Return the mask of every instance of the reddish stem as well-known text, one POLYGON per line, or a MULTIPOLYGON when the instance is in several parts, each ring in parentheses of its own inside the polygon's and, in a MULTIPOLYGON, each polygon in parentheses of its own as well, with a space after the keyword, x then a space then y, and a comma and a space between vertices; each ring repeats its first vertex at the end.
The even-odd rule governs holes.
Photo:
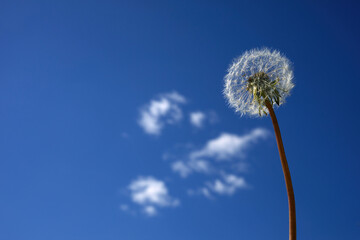
POLYGON ((281 162, 284 176, 285 180, 288 198, 289 214, 289 240, 296 240, 296 220, 295 201, 294 192, 292 184, 291 177, 287 161, 281 135, 280 130, 275 113, 274 112, 272 105, 269 101, 266 101, 266 107, 268 108, 272 121, 276 137, 277 144, 281 162))

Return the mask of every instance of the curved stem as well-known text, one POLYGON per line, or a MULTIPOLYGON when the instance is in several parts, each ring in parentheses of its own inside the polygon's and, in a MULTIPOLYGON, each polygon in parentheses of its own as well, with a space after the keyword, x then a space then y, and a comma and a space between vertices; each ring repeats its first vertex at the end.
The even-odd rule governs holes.
POLYGON ((268 101, 265 102, 267 108, 268 108, 272 121, 276 137, 277 144, 281 162, 287 190, 289 210, 289 240, 296 240, 296 221, 295 200, 294 193, 292 184, 291 177, 288 165, 282 140, 279 126, 277 120, 276 116, 272 107, 272 104, 268 101))

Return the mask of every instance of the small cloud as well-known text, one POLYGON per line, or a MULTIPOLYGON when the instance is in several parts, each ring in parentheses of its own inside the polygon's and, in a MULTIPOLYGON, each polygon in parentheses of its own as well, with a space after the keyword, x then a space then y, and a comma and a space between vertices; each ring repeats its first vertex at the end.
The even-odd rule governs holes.
POLYGON ((159 135, 166 124, 173 124, 179 122, 182 118, 182 111, 178 105, 186 103, 186 98, 176 92, 171 92, 173 93, 162 94, 158 97, 152 100, 148 104, 141 108, 138 123, 143 129, 146 133, 154 135, 159 135))
POLYGON ((206 116, 203 112, 197 111, 198 112, 194 112, 190 113, 190 121, 192 125, 199 128, 203 127, 203 126, 206 116))
POLYGON ((179 200, 173 198, 169 195, 168 190, 164 182, 156 179, 152 177, 140 177, 133 181, 128 187, 131 193, 131 198, 133 202, 143 207, 143 210, 147 215, 152 216, 156 215, 157 211, 157 207, 175 207, 179 205, 179 200))
POLYGON ((185 178, 193 172, 199 172, 206 173, 210 172, 211 168, 210 164, 207 161, 199 159, 192 159, 192 160, 184 162, 185 161, 177 161, 173 163, 172 163, 171 167, 174 172, 178 172, 179 173, 181 177, 185 178))
POLYGON ((211 111, 207 112, 207 113, 199 111, 195 111, 197 112, 191 112, 189 117, 190 121, 190 122, 194 127, 201 128, 206 124, 204 123, 216 124, 214 123, 218 122, 218 117, 216 113, 217 112, 211 111))
POLYGON ((201 191, 202 194, 206 197, 210 199, 212 198, 212 196, 210 192, 207 188, 202 188, 201 191))
POLYGON ((178 172, 179 173, 181 177, 186 178, 192 171, 192 170, 187 164, 182 161, 177 161, 173 163, 172 163, 171 167, 174 172, 178 172))
MULTIPOLYGON (((207 141, 204 147, 193 150, 187 150, 188 152, 184 156, 178 157, 166 154, 166 159, 176 159, 171 165, 172 170, 184 178, 188 177, 192 173, 196 172, 203 173, 211 173, 209 174, 219 173, 221 169, 217 168, 215 165, 220 163, 210 162, 210 160, 229 160, 236 158, 244 157, 247 149, 257 142, 258 139, 264 138, 268 135, 268 131, 262 128, 258 128, 245 135, 240 135, 225 133, 220 134, 217 138, 211 139, 207 141)), ((244 161, 242 162, 232 162, 230 167, 237 172, 246 172, 250 166, 244 161)), ((225 166, 222 165, 221 168, 225 166)))
POLYGON ((179 103, 184 103, 186 102, 186 98, 175 91, 174 92, 163 94, 163 96, 169 99, 179 103))
POLYGON ((192 160, 188 161, 188 165, 194 170, 198 172, 201 172, 206 173, 210 172, 211 167, 209 163, 205 160, 199 159, 190 159, 192 160))
POLYGON ((193 159, 203 158, 204 157, 213 158, 217 160, 227 160, 239 156, 244 158, 244 151, 249 148, 250 144, 256 142, 260 138, 264 138, 268 135, 268 131, 261 128, 257 128, 248 134, 241 136, 235 134, 223 133, 217 138, 210 140, 206 143, 205 147, 199 150, 195 151, 190 154, 190 158, 193 159))
POLYGON ((208 186, 212 191, 221 195, 232 195, 234 194, 236 190, 241 189, 247 187, 247 185, 244 178, 234 175, 230 174, 226 175, 225 173, 222 180, 218 179, 217 178, 214 182, 206 184, 208 185, 208 186))
POLYGON ((144 212, 149 216, 155 216, 157 214, 157 210, 156 209, 154 206, 147 206, 145 207, 144 208, 144 212))

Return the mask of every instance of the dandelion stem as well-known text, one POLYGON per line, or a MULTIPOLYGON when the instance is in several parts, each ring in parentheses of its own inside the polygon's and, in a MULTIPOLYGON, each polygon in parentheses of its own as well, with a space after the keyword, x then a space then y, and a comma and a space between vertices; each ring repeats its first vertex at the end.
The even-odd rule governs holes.
POLYGON ((289 240, 296 240, 296 220, 295 201, 294 192, 292 184, 291 177, 287 161, 280 131, 279 125, 271 103, 267 100, 266 100, 265 104, 269 111, 272 121, 276 137, 277 144, 281 162, 284 176, 287 190, 289 210, 289 240))

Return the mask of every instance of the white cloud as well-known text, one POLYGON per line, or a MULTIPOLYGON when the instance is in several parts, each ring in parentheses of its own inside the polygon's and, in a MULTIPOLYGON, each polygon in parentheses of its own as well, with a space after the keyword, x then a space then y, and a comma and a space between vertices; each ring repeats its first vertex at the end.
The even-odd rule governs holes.
POLYGON ((200 172, 207 173, 211 171, 211 167, 209 163, 207 161, 199 159, 193 159, 185 162, 183 161, 177 161, 173 163, 172 164, 171 166, 173 171, 179 173, 181 177, 185 178, 193 172, 200 172))
POLYGON ((157 213, 157 209, 153 206, 148 206, 144 207, 144 212, 149 216, 155 216, 157 213))
POLYGON ((138 121, 139 124, 147 134, 160 135, 161 131, 165 124, 173 124, 180 121, 182 118, 182 111, 178 105, 185 103, 186 99, 181 95, 175 92, 163 94, 157 98, 150 101, 150 103, 143 107, 140 111, 140 117, 138 121))
POLYGON ((204 122, 206 118, 206 116, 203 112, 197 111, 198 112, 194 112, 190 113, 190 121, 192 125, 199 128, 203 127, 204 122))
POLYGON ((143 206, 143 211, 150 216, 156 215, 157 211, 156 207, 174 207, 179 205, 179 200, 173 198, 169 195, 168 190, 164 182, 156 179, 152 177, 140 177, 133 181, 128 187, 131 192, 131 198, 133 202, 142 206, 143 206))
POLYGON ((241 189, 247 187, 247 185, 244 178, 234 175, 230 174, 226 175, 225 173, 222 180, 218 179, 217 179, 213 182, 208 184, 209 189, 216 193, 223 195, 230 195, 234 194, 236 190, 241 189))
POLYGON ((244 157, 244 151, 249 147, 251 143, 255 143, 259 138, 263 138, 268 135, 268 131, 261 128, 257 128, 248 134, 241 136, 235 134, 223 133, 217 138, 208 141, 205 146, 201 150, 194 151, 190 154, 190 158, 192 159, 205 158, 203 157, 213 158, 217 160, 226 160, 230 159, 234 157, 244 157))
POLYGON ((240 177, 233 174, 229 174, 223 173, 221 178, 214 179, 216 180, 206 182, 204 187, 199 188, 196 190, 188 190, 188 194, 191 195, 202 195, 209 199, 213 199, 214 194, 223 195, 229 195, 229 196, 233 195, 236 191, 240 189, 244 189, 248 187, 248 185, 243 177, 240 177))
MULTIPOLYGON (((185 160, 177 160, 172 163, 171 167, 173 171, 178 173, 181 177, 186 178, 193 172, 210 173, 215 173, 220 171, 213 165, 217 163, 210 163, 209 159, 220 160, 230 160, 234 158, 245 157, 245 151, 260 138, 264 138, 268 135, 268 131, 261 128, 257 128, 247 134, 241 136, 235 134, 223 133, 215 139, 210 139, 203 148, 193 150, 187 153, 182 159, 187 159, 185 160)), ((248 168, 248 164, 244 162, 236 163, 237 164, 232 163, 232 168, 239 172, 245 172, 248 168)))
POLYGON ((206 112, 196 111, 195 112, 191 112, 189 116, 190 123, 194 126, 198 128, 202 128, 205 124, 205 123, 216 124, 214 123, 218 122, 218 117, 216 113, 217 112, 211 111, 206 112))
POLYGON ((192 171, 192 170, 187 164, 182 161, 177 161, 173 163, 172 163, 171 167, 174 172, 178 172, 179 173, 181 177, 186 178, 192 171))
POLYGON ((174 91, 170 93, 163 94, 163 96, 167 97, 167 98, 179 103, 185 103, 186 101, 185 97, 181 95, 175 91, 174 91))
POLYGON ((201 172, 206 173, 210 171, 210 165, 207 161, 199 159, 191 159, 188 163, 189 166, 194 170, 198 172, 201 172))
POLYGON ((210 199, 212 198, 212 196, 210 192, 207 188, 202 188, 201 191, 202 194, 206 197, 210 199))

